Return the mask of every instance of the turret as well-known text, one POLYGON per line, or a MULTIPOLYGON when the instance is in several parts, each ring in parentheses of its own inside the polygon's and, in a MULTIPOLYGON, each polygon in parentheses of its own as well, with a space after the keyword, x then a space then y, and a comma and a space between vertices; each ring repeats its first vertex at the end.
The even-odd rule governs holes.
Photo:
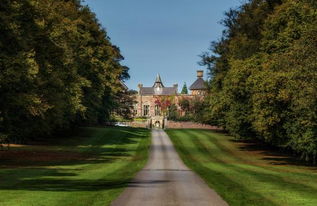
POLYGON ((138 86, 139 90, 138 93, 140 94, 141 93, 141 89, 143 86, 144 85, 139 83, 138 86))
POLYGON ((191 94, 194 95, 204 95, 207 89, 205 81, 203 79, 203 70, 197 70, 197 80, 191 85, 189 89, 191 90, 191 94))
POLYGON ((160 87, 158 88, 163 88, 164 86, 162 82, 161 78, 159 74, 158 73, 155 81, 155 82, 153 86, 155 88, 160 87))

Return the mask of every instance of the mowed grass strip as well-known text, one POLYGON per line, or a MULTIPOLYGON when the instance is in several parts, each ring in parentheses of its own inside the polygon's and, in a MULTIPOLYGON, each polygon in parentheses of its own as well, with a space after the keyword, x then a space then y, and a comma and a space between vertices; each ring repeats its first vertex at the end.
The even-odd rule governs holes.
POLYGON ((266 149, 261 149, 251 144, 235 142, 233 138, 224 134, 214 132, 206 130, 193 130, 189 129, 175 130, 166 130, 185 164, 196 172, 232 206, 244 206, 248 205, 265 206, 317 206, 317 168, 301 165, 293 161, 286 156, 279 155, 266 149))
POLYGON ((83 128, 78 131, 78 134, 72 137, 59 138, 43 145, 29 146, 22 145, 11 148, 10 151, 0 151, 0 206, 7 206, 85 206, 90 205, 95 206, 104 205, 109 205, 122 191, 132 177, 145 165, 148 155, 148 150, 150 142, 150 131, 145 129, 129 128, 83 128))

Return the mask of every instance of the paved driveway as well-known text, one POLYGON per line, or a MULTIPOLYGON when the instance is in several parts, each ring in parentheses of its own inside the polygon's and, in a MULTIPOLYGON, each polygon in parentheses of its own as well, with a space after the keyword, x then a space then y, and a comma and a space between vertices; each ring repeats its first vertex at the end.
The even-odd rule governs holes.
POLYGON ((208 187, 206 183, 201 180, 196 174, 186 167, 178 155, 168 135, 162 129, 152 129, 152 142, 149 162, 145 168, 139 172, 133 180, 119 197, 119 198, 112 203, 112 206, 223 206, 228 205, 216 192, 208 187))

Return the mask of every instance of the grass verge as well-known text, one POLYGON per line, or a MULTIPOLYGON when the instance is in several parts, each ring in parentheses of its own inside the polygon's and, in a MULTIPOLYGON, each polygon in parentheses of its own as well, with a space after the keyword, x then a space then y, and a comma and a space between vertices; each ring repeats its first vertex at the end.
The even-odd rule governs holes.
POLYGON ((31 146, 21 145, 17 145, 11 148, 10 151, 0 151, 0 206, 56 206, 83 206, 92 205, 90 206, 109 205, 119 195, 132 177, 145 165, 148 155, 148 149, 150 142, 150 130, 133 128, 82 128, 75 137, 59 138, 49 143, 35 145, 31 146))
POLYGON ((180 156, 187 166, 196 172, 232 206, 243 206, 247 205, 262 206, 313 206, 317 205, 317 168, 309 166, 302 165, 290 158, 269 150, 253 143, 236 142, 232 137, 222 134, 206 130, 194 130, 190 129, 176 130, 171 129, 167 131, 175 146, 180 156))

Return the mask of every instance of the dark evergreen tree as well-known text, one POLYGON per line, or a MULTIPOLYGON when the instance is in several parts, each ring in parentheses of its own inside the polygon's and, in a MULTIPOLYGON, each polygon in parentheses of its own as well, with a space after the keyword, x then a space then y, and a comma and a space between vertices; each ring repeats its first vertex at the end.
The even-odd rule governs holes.
POLYGON ((181 91, 181 94, 188 94, 188 91, 187 86, 185 81, 181 91))

